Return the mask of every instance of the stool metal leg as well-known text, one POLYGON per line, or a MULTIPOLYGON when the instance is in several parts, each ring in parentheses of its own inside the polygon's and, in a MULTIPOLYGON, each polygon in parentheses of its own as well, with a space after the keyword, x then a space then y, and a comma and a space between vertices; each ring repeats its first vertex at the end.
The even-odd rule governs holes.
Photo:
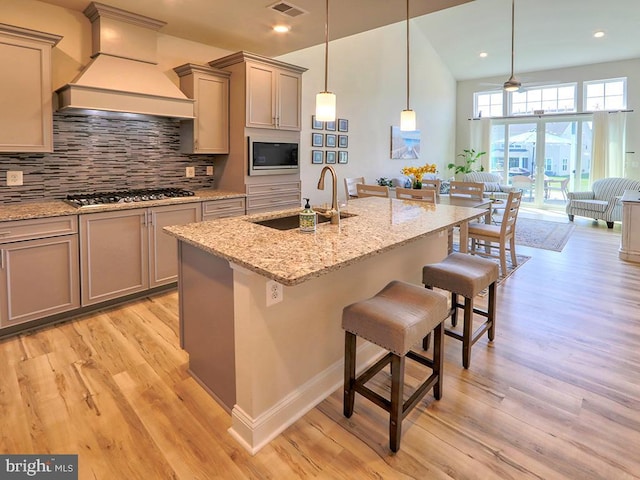
POLYGON ((462 356, 463 354, 463 368, 468 369, 470 365, 470 360, 472 343, 473 327, 473 299, 467 298, 465 296, 464 311, 463 338, 462 356))
POLYGON ((495 337, 496 325, 495 326, 496 317, 495 319, 496 301, 496 284, 495 282, 489 285, 489 293, 487 313, 488 321, 490 322, 490 326, 488 332, 488 337, 490 341, 493 341, 495 337))
POLYGON ((355 387, 356 349, 356 335, 350 332, 345 332, 345 355, 344 378, 343 412, 345 417, 349 418, 353 415, 355 396, 355 387))
POLYGON ((390 416, 389 432, 390 442, 390 448, 393 452, 397 452, 400 446, 401 434, 403 415, 403 395, 405 356, 392 355, 391 360, 391 393, 390 416))
POLYGON ((437 380, 433 388, 434 397, 436 400, 440 400, 443 390, 443 376, 444 354, 444 320, 442 323, 438 324, 434 330, 434 341, 433 364, 433 373, 437 373, 437 380))

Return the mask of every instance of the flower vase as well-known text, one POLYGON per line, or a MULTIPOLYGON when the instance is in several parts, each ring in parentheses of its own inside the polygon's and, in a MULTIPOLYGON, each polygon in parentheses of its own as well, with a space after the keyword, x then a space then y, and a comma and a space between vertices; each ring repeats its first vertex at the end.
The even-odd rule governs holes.
POLYGON ((422 189, 422 181, 420 180, 415 180, 413 184, 413 189, 422 189))

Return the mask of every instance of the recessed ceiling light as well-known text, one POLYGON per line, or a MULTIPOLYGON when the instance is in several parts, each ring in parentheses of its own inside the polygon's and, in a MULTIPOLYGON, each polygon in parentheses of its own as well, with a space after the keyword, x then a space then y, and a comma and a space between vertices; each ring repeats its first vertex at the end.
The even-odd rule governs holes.
POLYGON ((290 31, 290 27, 286 25, 277 25, 273 27, 273 30, 278 33, 286 33, 290 31))
POLYGON ((597 31, 592 35, 596 38, 601 38, 605 36, 605 32, 603 31, 597 31))
POLYGON ((482 58, 486 58, 488 55, 488 53, 486 52, 482 52, 478 55, 482 58))

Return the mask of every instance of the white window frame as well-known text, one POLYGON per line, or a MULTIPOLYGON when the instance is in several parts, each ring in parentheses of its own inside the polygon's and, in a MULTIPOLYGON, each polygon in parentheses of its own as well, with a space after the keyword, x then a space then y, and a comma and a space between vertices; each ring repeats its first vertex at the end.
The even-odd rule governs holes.
MULTIPOLYGON (((621 110, 627 109, 627 77, 619 77, 617 78, 603 79, 599 80, 585 81, 583 83, 583 111, 586 112, 621 110), (622 105, 614 108, 607 108, 607 85, 622 82, 623 86, 622 101, 622 105), (587 96, 587 91, 589 86, 599 85, 599 84, 603 85, 604 91, 602 99, 602 108, 598 109, 589 109, 588 104, 590 99, 587 96)), ((612 95, 608 97, 614 97, 612 95)))
POLYGON ((499 117, 504 116, 504 109, 505 101, 503 92, 500 90, 492 90, 486 91, 474 92, 473 101, 473 113, 475 118, 486 117, 499 117), (501 99, 500 104, 500 113, 497 115, 492 115, 491 110, 498 104, 493 104, 490 100, 489 105, 489 114, 482 114, 481 116, 478 107, 478 98, 481 96, 490 96, 499 95, 501 99))
POLYGON ((523 87, 517 92, 510 92, 508 102, 508 116, 522 116, 535 114, 535 111, 541 110, 545 113, 559 113, 568 114, 577 112, 577 82, 570 82, 561 84, 552 84, 533 87, 523 87), (569 110, 565 109, 559 110, 558 90, 562 88, 573 88, 573 108, 569 110), (514 96, 523 94, 527 97, 535 92, 540 92, 540 102, 526 98, 524 104, 524 112, 514 113, 513 104, 513 100, 514 96), (556 109, 551 109, 545 108, 544 91, 546 91, 556 89, 555 100, 556 109))

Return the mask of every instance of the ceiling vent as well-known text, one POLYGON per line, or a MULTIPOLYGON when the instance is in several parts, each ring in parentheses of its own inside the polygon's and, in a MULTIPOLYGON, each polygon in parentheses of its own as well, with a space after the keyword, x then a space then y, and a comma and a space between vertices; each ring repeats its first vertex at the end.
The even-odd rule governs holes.
POLYGON ((268 7, 269 8, 289 17, 296 17, 308 13, 308 12, 290 3, 284 2, 278 2, 268 7))

